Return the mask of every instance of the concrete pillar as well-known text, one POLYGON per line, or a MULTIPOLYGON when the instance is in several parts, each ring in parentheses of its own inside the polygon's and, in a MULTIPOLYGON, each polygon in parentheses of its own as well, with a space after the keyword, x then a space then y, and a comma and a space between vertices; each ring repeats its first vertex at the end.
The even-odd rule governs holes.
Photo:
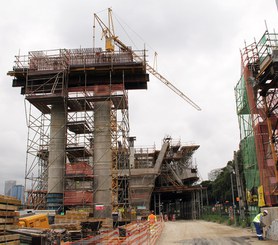
POLYGON ((52 105, 51 112, 50 135, 49 152, 48 175, 48 184, 47 207, 50 209, 58 209, 63 203, 64 182, 65 156, 66 134, 66 115, 65 108, 63 103, 59 104, 52 105))
POLYGON ((96 206, 94 213, 94 217, 108 218, 112 218, 112 160, 111 137, 111 127, 110 118, 111 106, 110 101, 104 101, 95 103, 94 118, 94 198, 94 202, 96 206))

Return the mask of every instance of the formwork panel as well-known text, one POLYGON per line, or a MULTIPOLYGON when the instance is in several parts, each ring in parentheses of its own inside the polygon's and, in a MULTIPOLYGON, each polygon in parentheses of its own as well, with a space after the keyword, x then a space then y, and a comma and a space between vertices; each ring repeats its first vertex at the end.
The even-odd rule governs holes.
POLYGON ((91 166, 88 163, 84 162, 79 162, 77 163, 67 163, 66 166, 66 175, 93 175, 93 170, 91 166))
POLYGON ((69 206, 73 205, 77 205, 92 204, 93 202, 93 193, 88 191, 65 191, 64 198, 64 205, 69 206))

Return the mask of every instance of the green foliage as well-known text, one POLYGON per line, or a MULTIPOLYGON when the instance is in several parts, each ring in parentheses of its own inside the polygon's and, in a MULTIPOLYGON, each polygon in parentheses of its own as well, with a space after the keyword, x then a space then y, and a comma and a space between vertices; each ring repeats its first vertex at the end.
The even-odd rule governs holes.
POLYGON ((215 209, 212 207, 205 206, 202 215, 202 219, 207 221, 214 222, 221 224, 230 225, 235 225, 235 224, 234 220, 230 218, 226 208, 223 206, 219 207, 215 209))
POLYGON ((243 220, 239 220, 239 226, 243 228, 249 227, 250 225, 250 221, 249 223, 247 219, 243 220))
MULTIPOLYGON (((224 203, 227 201, 232 204, 232 198, 231 177, 231 173, 229 172, 227 167, 223 167, 225 168, 222 168, 220 173, 214 181, 204 181, 200 184, 204 187, 207 187, 207 191, 208 195, 209 205, 213 205, 217 203, 224 203)), ((237 195, 235 182, 236 184, 235 176, 236 175, 232 174, 234 188, 235 198, 237 195)), ((234 168, 234 165, 232 161, 227 162, 227 166, 230 165, 234 168)))
POLYGON ((213 205, 211 204, 215 203, 215 200, 212 195, 212 189, 213 191, 212 186, 213 182, 208 180, 207 181, 203 181, 201 184, 202 186, 207 188, 207 196, 209 204, 209 205, 213 205))
MULTIPOLYGON (((203 181, 201 184, 202 186, 207 188, 207 192, 208 206, 204 207, 202 214, 202 219, 209 221, 214 222, 230 225, 236 225, 243 228, 250 227, 252 218, 250 220, 250 212, 249 208, 246 203, 243 210, 242 208, 240 211, 238 206, 236 210, 232 209, 233 205, 232 186, 233 182, 234 199, 238 196, 236 182, 236 177, 232 170, 235 170, 234 161, 229 161, 226 166, 227 167, 222 168, 218 175, 214 181, 203 181), (233 218, 234 214, 236 214, 236 219, 233 218)), ((242 163, 242 156, 241 151, 237 151, 236 158, 238 164, 239 172, 240 176, 243 181, 243 185, 245 186, 245 179, 243 173, 244 167, 242 163)), ((238 205, 237 201, 235 199, 235 204, 238 205)))
POLYGON ((202 219, 208 221, 217 223, 221 224, 225 224, 230 225, 234 223, 231 221, 227 215, 213 214, 204 214, 202 217, 202 219))
POLYGON ((224 168, 223 167, 222 171, 212 185, 212 195, 218 202, 223 203, 227 200, 231 201, 230 200, 231 193, 230 188, 231 183, 230 182, 230 175, 228 171, 224 168))

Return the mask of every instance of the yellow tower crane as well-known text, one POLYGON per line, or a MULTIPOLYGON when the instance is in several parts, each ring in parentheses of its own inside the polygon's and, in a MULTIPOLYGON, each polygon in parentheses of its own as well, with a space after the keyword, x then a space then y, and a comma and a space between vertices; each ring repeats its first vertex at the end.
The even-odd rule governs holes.
MULTIPOLYGON (((115 35, 112 14, 112 9, 108 7, 108 26, 99 18, 97 14, 94 14, 94 18, 99 24, 102 30, 102 34, 105 39, 105 45, 106 51, 111 52, 113 52, 116 44, 121 50, 131 52, 135 61, 145 62, 145 60, 137 54, 130 48, 127 46, 115 35)), ((184 100, 192 106, 199 111, 202 109, 195 103, 192 100, 176 87, 167 79, 153 68, 152 66, 147 63, 145 63, 146 67, 146 70, 149 72, 162 82, 169 88, 184 100)))

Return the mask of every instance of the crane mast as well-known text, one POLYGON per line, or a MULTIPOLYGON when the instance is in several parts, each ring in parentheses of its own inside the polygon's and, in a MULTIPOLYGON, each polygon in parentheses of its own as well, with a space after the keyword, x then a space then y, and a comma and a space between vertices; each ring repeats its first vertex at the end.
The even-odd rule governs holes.
POLYGON ((106 43, 106 50, 112 52, 114 51, 114 44, 116 44, 121 50, 129 52, 132 54, 135 61, 139 61, 145 63, 146 69, 149 72, 159 80, 163 83, 180 97, 192 106, 197 110, 199 111, 202 109, 180 90, 176 87, 167 79, 162 75, 155 69, 150 65, 141 57, 135 53, 132 49, 127 46, 116 36, 114 32, 114 28, 112 16, 112 9, 108 7, 108 23, 109 21, 108 27, 95 13, 94 16, 95 18, 99 24, 102 30, 106 43))

